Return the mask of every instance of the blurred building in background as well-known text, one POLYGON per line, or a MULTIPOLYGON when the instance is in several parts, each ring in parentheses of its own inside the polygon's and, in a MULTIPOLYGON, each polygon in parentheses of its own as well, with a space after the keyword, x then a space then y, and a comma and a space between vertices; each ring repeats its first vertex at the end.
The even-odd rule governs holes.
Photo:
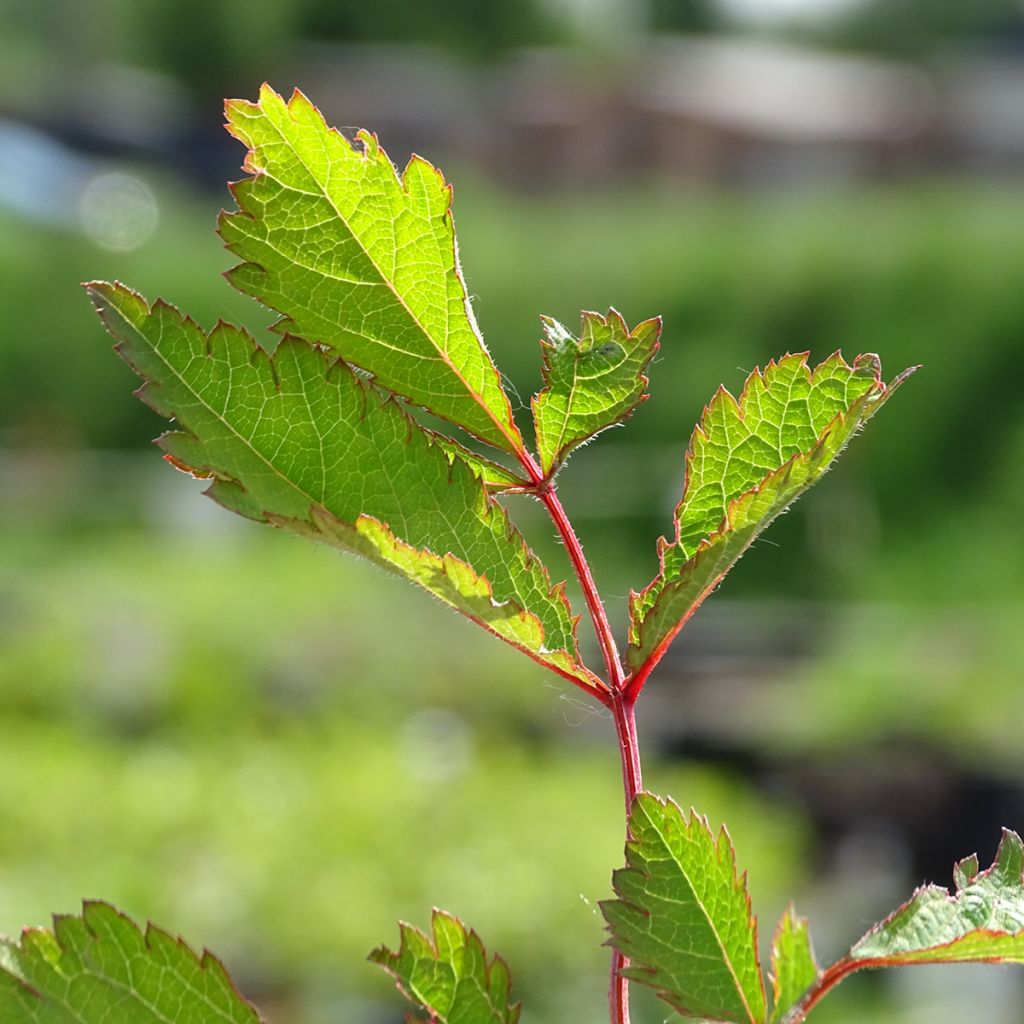
POLYGON ((197 180, 220 180, 226 146, 202 114, 225 93, 250 95, 262 79, 303 87, 338 125, 372 125, 398 159, 414 149, 463 159, 513 184, 580 188, 650 175, 700 184, 764 187, 935 173, 1012 173, 1024 170, 1024 83, 1021 10, 1010 0, 969 5, 954 18, 949 3, 795 0, 642 2, 638 0, 519 0, 494 6, 450 1, 421 9, 390 1, 367 8, 354 3, 216 3, 191 6, 191 0, 144 0, 135 6, 112 0, 35 5, 6 0, 10 22, 4 40, 0 115, 33 125, 82 150, 168 158, 197 180), (879 30, 888 23, 914 26, 903 47, 879 30))

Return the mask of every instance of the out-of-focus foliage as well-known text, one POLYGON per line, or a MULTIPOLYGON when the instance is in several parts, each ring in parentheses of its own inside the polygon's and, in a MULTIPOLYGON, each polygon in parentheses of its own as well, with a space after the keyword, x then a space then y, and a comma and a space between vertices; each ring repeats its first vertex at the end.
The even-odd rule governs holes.
POLYGON ((1021 7, 1017 0, 868 0, 851 6, 850 11, 828 26, 828 36, 832 42, 852 48, 914 58, 929 57, 941 52, 963 47, 965 39, 977 41, 999 34, 1020 23, 1021 7))
POLYGON ((656 31, 681 32, 705 32, 720 27, 722 20, 720 9, 713 0, 649 0, 649 26, 656 31))
MULTIPOLYGON (((0 52, 12 55, 21 70, 41 79, 47 72, 61 81, 63 74, 101 59, 168 73, 190 90, 207 98, 251 86, 267 76, 289 50, 302 42, 415 43, 437 46, 467 58, 488 58, 514 47, 556 42, 566 38, 567 24, 537 0, 503 0, 499 3, 480 3, 476 0, 436 0, 428 4, 411 4, 402 0, 287 0, 91 0, 87 19, 78 0, 48 0, 47 4, 26 0, 5 0, 0 13, 6 39, 0 41, 0 52), (71 66, 47 66, 44 57, 57 40, 71 66)), ((16 68, 0 69, 0 80, 5 80, 16 68)))
MULTIPOLYGON (((275 992, 302 993, 302 1021, 363 1018, 313 1005, 344 992, 373 993, 393 1007, 388 984, 362 962, 375 936, 393 935, 395 920, 438 902, 469 918, 517 968, 517 992, 543 1020, 566 1020, 574 1005, 599 1018, 607 967, 596 901, 607 893, 609 867, 622 857, 621 796, 605 744, 583 742, 596 728, 607 741, 612 729, 544 683, 544 671, 433 606, 405 584, 328 550, 247 523, 218 536, 214 524, 235 521, 203 499, 213 517, 191 536, 164 532, 55 539, 7 531, 2 545, 0 727, 0 932, 78 905, 83 892, 104 896, 217 949, 247 993, 278 1023, 296 1018, 272 1011, 275 992), (392 616, 405 624, 399 643, 387 623, 392 616)), ((752 789, 706 769, 667 765, 651 759, 649 777, 726 820, 744 850, 754 896, 778 907, 792 884, 806 839, 799 816, 780 804, 770 816, 752 789)), ((159 466, 180 494, 186 482, 159 466)))
POLYGON ((564 28, 552 14, 552 5, 532 0, 503 0, 499 3, 482 3, 477 0, 442 0, 428 4, 410 4, 405 0, 384 0, 372 4, 354 0, 302 0, 299 28, 307 37, 370 42, 414 42, 437 46, 480 57, 496 54, 513 47, 556 41, 564 35, 564 28))

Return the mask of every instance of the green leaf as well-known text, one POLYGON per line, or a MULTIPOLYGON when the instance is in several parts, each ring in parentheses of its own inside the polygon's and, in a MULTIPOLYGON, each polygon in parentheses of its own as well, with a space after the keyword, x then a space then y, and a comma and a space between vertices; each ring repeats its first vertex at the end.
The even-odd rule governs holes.
POLYGON ((233 285, 284 315, 277 329, 329 347, 351 364, 371 373, 379 384, 463 428, 485 442, 514 453, 524 449, 507 396, 477 328, 460 269, 451 210, 451 190, 435 167, 414 155, 400 178, 375 136, 360 131, 355 145, 326 125, 318 110, 297 90, 288 102, 265 84, 256 104, 234 99, 225 105, 229 131, 249 148, 244 167, 253 176, 232 187, 240 212, 223 214, 219 229, 230 250, 245 261, 228 274, 233 285))
POLYGON ((520 1004, 511 1004, 511 978, 506 963, 497 955, 490 959, 476 931, 468 931, 457 918, 436 909, 432 916, 432 937, 405 923, 399 923, 401 941, 397 954, 382 946, 371 953, 369 959, 379 964, 394 977, 400 991, 427 1014, 430 1021, 439 1024, 516 1024, 520 1015, 520 1004))
POLYGON ((159 442, 179 469, 214 480, 208 493, 226 507, 254 519, 285 526, 369 558, 410 579, 564 677, 599 685, 579 662, 573 619, 561 583, 556 587, 469 464, 416 423, 399 406, 338 361, 298 339, 286 337, 271 357, 244 332, 223 322, 208 334, 161 301, 150 309, 141 297, 120 285, 92 283, 89 294, 123 357, 146 382, 138 394, 161 415, 174 418, 184 430, 164 435, 159 442))
POLYGON ((796 915, 795 911, 791 905, 780 920, 773 939, 771 957, 771 977, 773 993, 771 1024, 778 1024, 786 1014, 816 982, 821 972, 814 955, 807 920, 796 915))
POLYGON ((919 888, 908 902, 871 930, 852 947, 848 960, 860 966, 896 966, 900 964, 979 961, 1024 963, 1024 844, 1015 832, 1004 830, 994 863, 987 871, 978 873, 977 856, 962 861, 955 870, 957 890, 952 894, 944 888, 932 885, 919 888))
POLYGON ((581 315, 580 338, 576 340, 565 326, 550 317, 541 317, 547 340, 542 342, 544 387, 532 400, 538 450, 544 474, 549 477, 573 449, 607 428, 628 418, 639 404, 647 398, 645 370, 658 349, 661 326, 660 318, 646 320, 630 332, 619 313, 611 308, 606 317, 585 310, 581 315))
POLYGON ((908 370, 888 386, 882 381, 880 363, 875 355, 860 355, 849 366, 837 352, 811 371, 804 355, 788 355, 749 376, 738 401, 722 387, 707 407, 686 452, 686 483, 675 515, 676 535, 672 543, 663 537, 659 543, 660 573, 644 591, 631 593, 628 662, 631 669, 649 671, 687 620, 756 538, 786 508, 825 473, 856 431, 874 415, 912 370, 908 370))
POLYGON ((128 918, 106 903, 86 902, 81 916, 55 916, 53 930, 25 929, 19 942, 0 940, 0 1019, 6 1024, 169 1024, 260 1024, 257 1012, 237 991, 222 964, 209 951, 197 956, 184 942, 149 924, 144 933, 128 918))
POLYGON ((482 481, 490 491, 495 493, 518 488, 530 486, 530 481, 488 458, 462 445, 447 435, 429 431, 435 445, 448 452, 450 462, 460 460, 467 464, 482 481))
POLYGON ((656 989, 659 996, 684 1016, 709 1021, 762 1024, 766 1016, 766 998, 758 958, 756 921, 752 916, 745 876, 737 876, 733 846, 724 828, 715 838, 705 819, 692 812, 684 814, 676 804, 644 792, 635 799, 629 823, 630 835, 626 845, 626 867, 615 871, 612 882, 618 899, 601 903, 611 934, 610 944, 632 960, 624 975, 656 989))
POLYGON ((1024 844, 1016 833, 1005 828, 993 865, 980 874, 977 855, 966 858, 954 867, 955 892, 931 884, 917 889, 909 901, 867 932, 852 948, 848 954, 820 973, 809 990, 791 1004, 781 1024, 801 1024, 814 1006, 845 978, 861 969, 895 967, 916 964, 989 962, 1024 964, 1024 844))

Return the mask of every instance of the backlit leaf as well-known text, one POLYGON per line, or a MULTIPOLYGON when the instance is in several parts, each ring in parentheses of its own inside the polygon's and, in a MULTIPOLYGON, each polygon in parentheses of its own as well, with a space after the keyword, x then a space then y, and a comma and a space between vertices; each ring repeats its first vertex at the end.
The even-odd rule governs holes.
POLYGON ((686 478, 683 495, 675 514, 676 533, 674 541, 659 541, 660 573, 644 591, 631 593, 628 662, 631 668, 649 670, 690 616, 755 539, 786 508, 825 473, 852 436, 884 404, 910 371, 886 386, 876 355, 860 355, 849 366, 837 352, 811 372, 804 355, 789 355, 750 375, 738 401, 723 388, 717 392, 692 436, 686 456, 686 478))
POLYGON ((547 341, 542 343, 545 388, 532 399, 538 451, 543 471, 547 476, 564 460, 572 449, 608 427, 625 420, 646 397, 647 378, 643 375, 658 348, 661 324, 660 319, 645 320, 631 332, 617 311, 610 309, 606 317, 590 311, 581 313, 580 339, 574 338, 566 327, 550 317, 542 318, 547 341))
POLYGON ((758 958, 756 921, 752 916, 745 876, 738 876, 732 844, 724 828, 715 838, 705 820, 694 812, 685 815, 676 804, 642 792, 633 803, 625 867, 614 872, 613 885, 618 899, 601 904, 611 935, 610 943, 632 961, 623 974, 652 988, 683 1016, 708 1021, 763 1024, 766 1016, 766 998, 758 958))
POLYGON ((150 924, 143 933, 131 920, 105 903, 87 902, 81 916, 55 916, 53 930, 25 929, 19 942, 0 940, 0 1019, 5 1024, 237 1024, 260 1024, 257 1012, 238 992, 221 963, 208 952, 198 955, 182 942, 150 924))
POLYGON ((401 942, 397 953, 381 946, 370 954, 370 959, 379 964, 393 976, 401 992, 427 1015, 427 1019, 438 1024, 516 1024, 520 1014, 519 1004, 511 1004, 511 978, 505 962, 498 956, 489 957, 478 935, 449 914, 435 910, 432 916, 432 935, 428 936, 411 925, 400 923, 401 942))
POLYGON ((146 382, 139 395, 160 414, 176 420, 183 430, 163 435, 160 443, 177 467, 214 480, 208 492, 223 505, 250 518, 285 526, 366 557, 413 581, 544 664, 570 678, 591 678, 578 661, 574 621, 561 586, 555 586, 469 464, 412 420, 403 409, 340 362, 300 340, 285 337, 271 358, 243 330, 221 323, 208 335, 164 302, 149 308, 142 298, 122 286, 93 283, 89 292, 121 355, 146 382))
POLYGON ((461 274, 451 209, 451 190, 435 167, 415 155, 400 177, 373 135, 361 131, 355 144, 327 126, 318 110, 298 91, 287 101, 265 85, 256 104, 234 99, 225 105, 229 131, 249 148, 244 167, 252 176, 232 187, 240 212, 222 215, 220 230, 229 248, 244 261, 228 275, 232 284, 284 315, 277 329, 329 347, 350 363, 371 373, 379 384, 463 428, 484 441, 511 452, 522 451, 523 444, 496 369, 480 337, 461 274))
POLYGON ((430 432, 435 445, 446 451, 453 462, 457 458, 468 465, 485 484, 489 490, 495 493, 528 485, 529 481, 514 472, 490 459, 460 444, 451 437, 435 432, 430 432))

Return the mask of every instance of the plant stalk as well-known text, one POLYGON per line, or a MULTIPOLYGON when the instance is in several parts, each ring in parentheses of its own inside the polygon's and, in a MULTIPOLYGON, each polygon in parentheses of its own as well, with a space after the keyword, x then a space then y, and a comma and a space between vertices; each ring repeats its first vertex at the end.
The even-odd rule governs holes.
MULTIPOLYGON (((626 837, 629 838, 628 822, 634 800, 643 788, 641 762, 635 720, 635 698, 616 692, 611 709, 613 714, 621 761, 627 825, 626 837)), ((629 1024, 629 981, 621 973, 629 964, 628 958, 613 948, 611 963, 609 990, 610 1024, 629 1024)))
POLYGON ((643 789, 642 770, 635 720, 635 700, 625 695, 617 695, 612 704, 612 709, 622 766, 622 774, 626 813, 628 817, 631 812, 633 803, 636 797, 643 789))
POLYGON ((851 974, 870 965, 847 958, 843 958, 821 973, 816 981, 800 1000, 784 1017, 781 1024, 803 1024, 808 1014, 827 993, 851 974))
MULTIPOLYGON (((583 593, 602 654, 610 692, 600 698, 612 713, 620 754, 628 837, 628 821, 634 800, 643 787, 640 755, 634 713, 637 694, 625 692, 626 677, 608 617, 580 542, 555 491, 530 454, 524 451, 520 455, 520 461, 533 482, 533 492, 544 504, 562 540, 583 593)), ((618 951, 613 949, 611 961, 608 999, 611 1024, 629 1024, 629 980, 621 975, 630 961, 618 951)))
POLYGON ((529 453, 524 450, 519 455, 520 461, 533 482, 533 493, 545 506, 561 538, 583 593, 601 651, 609 684, 613 693, 622 689, 625 676, 609 620, 581 544, 551 482, 545 479, 543 472, 529 453))

